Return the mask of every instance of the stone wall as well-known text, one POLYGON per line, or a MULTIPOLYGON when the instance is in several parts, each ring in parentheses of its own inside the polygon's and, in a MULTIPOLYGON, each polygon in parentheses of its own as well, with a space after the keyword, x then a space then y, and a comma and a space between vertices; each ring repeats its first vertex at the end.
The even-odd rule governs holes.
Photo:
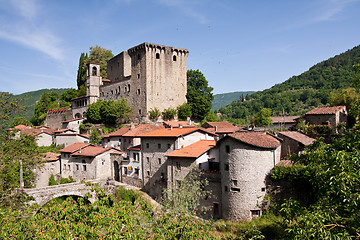
POLYGON ((61 129, 62 127, 62 122, 64 121, 73 119, 72 114, 72 110, 68 109, 62 109, 60 110, 56 110, 48 112, 46 116, 45 122, 44 125, 55 129, 61 129))
POLYGON ((275 150, 253 147, 249 145, 245 145, 238 141, 231 138, 227 138, 222 140, 221 144, 219 148, 220 152, 220 158, 222 181, 222 210, 223 218, 233 221, 237 221, 249 219, 261 215, 261 210, 260 205, 261 205, 266 189, 265 179, 270 171, 280 160, 280 155, 281 147, 279 147, 275 150), (226 145, 231 147, 230 153, 226 153, 226 145))

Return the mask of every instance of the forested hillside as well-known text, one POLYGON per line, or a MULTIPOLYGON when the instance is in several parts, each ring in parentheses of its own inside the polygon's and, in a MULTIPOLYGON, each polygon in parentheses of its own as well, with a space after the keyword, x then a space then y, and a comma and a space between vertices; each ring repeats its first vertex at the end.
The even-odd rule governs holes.
POLYGON ((246 98, 246 96, 255 93, 255 91, 244 91, 242 92, 234 92, 218 94, 215 94, 212 103, 212 110, 215 111, 215 110, 226 106, 234 101, 240 100, 242 98, 240 97, 246 98))
POLYGON ((19 105, 23 107, 24 107, 24 111, 21 111, 15 115, 18 117, 25 117, 28 121, 29 119, 30 121, 34 114, 34 108, 36 104, 36 102, 40 100, 41 95, 45 92, 50 94, 51 92, 55 92, 59 94, 60 95, 68 89, 63 88, 65 89, 43 89, 35 91, 28 92, 17 95, 13 95, 13 98, 19 101, 19 105))
POLYGON ((294 76, 282 83, 276 85, 269 89, 252 94, 249 101, 236 101, 225 107, 219 109, 218 111, 222 113, 226 119, 236 119, 249 120, 253 115, 257 113, 263 108, 271 108, 273 116, 280 116, 284 107, 286 115, 299 115, 304 113, 311 109, 320 105, 324 105, 328 103, 330 92, 336 89, 340 89, 351 86, 353 78, 353 65, 360 62, 360 45, 341 54, 315 65, 305 72, 298 76, 294 76))

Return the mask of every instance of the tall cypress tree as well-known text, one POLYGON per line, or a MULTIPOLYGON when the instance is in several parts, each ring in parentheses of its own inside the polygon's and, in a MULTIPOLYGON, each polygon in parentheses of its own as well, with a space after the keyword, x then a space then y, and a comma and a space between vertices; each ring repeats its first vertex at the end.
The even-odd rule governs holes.
POLYGON ((86 63, 88 59, 88 54, 82 53, 81 54, 79 61, 78 71, 77 78, 77 86, 79 90, 81 86, 86 85, 86 63))

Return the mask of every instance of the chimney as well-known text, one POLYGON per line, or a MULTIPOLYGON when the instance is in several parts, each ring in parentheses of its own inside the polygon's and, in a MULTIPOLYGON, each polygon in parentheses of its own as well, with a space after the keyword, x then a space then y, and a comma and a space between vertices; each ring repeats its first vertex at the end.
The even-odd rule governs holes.
POLYGON ((184 126, 181 124, 179 124, 179 128, 182 128, 184 126))
POLYGON ((215 128, 215 132, 217 132, 217 126, 213 127, 215 128))
POLYGON ((190 118, 189 123, 189 125, 192 125, 192 122, 190 118))
POLYGON ((133 125, 131 125, 130 130, 134 130, 135 128, 135 126, 133 125))
POLYGON ((170 130, 173 130, 173 126, 171 124, 170 126, 170 130))

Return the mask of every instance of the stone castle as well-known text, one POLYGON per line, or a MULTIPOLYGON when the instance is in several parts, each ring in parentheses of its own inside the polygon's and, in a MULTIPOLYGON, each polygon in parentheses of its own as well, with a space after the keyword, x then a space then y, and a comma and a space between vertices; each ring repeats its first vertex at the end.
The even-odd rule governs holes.
POLYGON ((135 121, 142 122, 147 120, 149 111, 156 108, 162 111, 169 108, 175 108, 186 102, 187 85, 186 70, 186 61, 189 51, 185 49, 178 48, 148 43, 143 43, 139 45, 122 52, 108 61, 107 66, 108 79, 103 79, 100 75, 100 65, 93 63, 88 64, 87 69, 87 92, 86 96, 73 99, 72 104, 72 112, 73 118, 81 118, 83 117, 88 105, 95 102, 99 99, 104 100, 117 100, 123 98, 127 100, 128 104, 133 110, 130 118, 135 121))

